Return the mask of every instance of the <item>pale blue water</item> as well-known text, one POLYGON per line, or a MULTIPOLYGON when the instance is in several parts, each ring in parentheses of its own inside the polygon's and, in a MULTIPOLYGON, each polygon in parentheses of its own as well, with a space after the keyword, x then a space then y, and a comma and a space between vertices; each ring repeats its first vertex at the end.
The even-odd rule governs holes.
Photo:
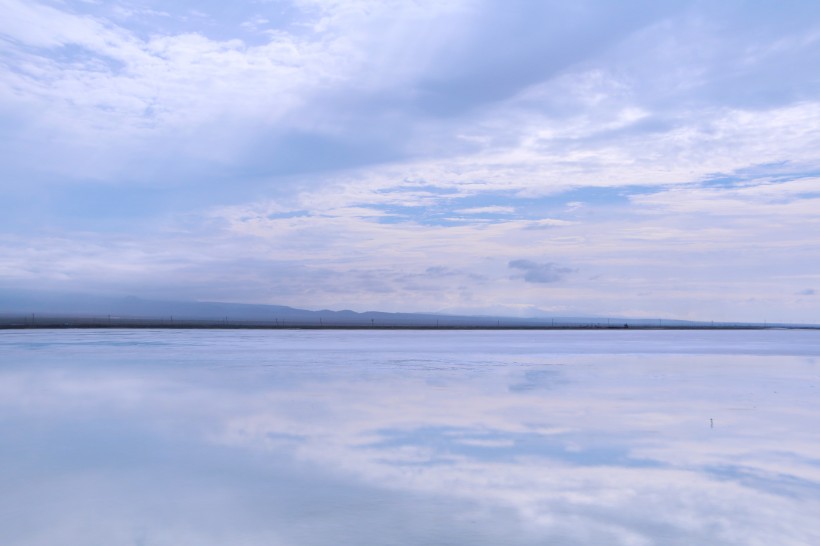
POLYGON ((806 331, 692 332, 650 331, 533 332, 289 331, 64 331, 0 331, 0 544, 12 546, 409 545, 820 545, 820 334, 806 331))

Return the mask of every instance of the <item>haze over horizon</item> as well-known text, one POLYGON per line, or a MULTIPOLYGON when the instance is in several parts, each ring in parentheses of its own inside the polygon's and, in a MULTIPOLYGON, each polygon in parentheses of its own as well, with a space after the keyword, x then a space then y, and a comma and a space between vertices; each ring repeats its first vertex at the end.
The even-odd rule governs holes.
POLYGON ((138 296, 145 299, 219 301, 361 311, 509 314, 536 313, 722 320, 820 323, 820 4, 807 2, 564 2, 263 0, 235 3, 140 0, 105 2, 0 0, 0 289, 138 296))

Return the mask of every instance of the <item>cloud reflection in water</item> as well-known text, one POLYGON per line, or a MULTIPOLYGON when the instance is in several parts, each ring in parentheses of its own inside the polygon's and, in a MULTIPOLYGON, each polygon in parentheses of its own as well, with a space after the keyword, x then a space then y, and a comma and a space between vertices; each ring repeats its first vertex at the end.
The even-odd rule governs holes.
POLYGON ((13 545, 103 543, 108 545, 313 544, 713 544, 813 544, 820 538, 820 443, 820 405, 817 394, 820 339, 811 332, 173 332, 3 332, 0 374, 0 465, 0 528, 13 545))

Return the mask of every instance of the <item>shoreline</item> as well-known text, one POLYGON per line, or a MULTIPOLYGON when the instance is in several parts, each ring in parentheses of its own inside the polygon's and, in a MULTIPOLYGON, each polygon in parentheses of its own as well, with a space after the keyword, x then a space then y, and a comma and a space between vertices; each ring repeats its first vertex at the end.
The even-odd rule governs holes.
POLYGON ((743 324, 687 325, 655 325, 622 323, 614 324, 598 323, 576 324, 496 324, 466 323, 458 324, 442 322, 435 324, 322 323, 318 324, 305 321, 288 321, 268 322, 233 320, 189 320, 169 319, 165 320, 147 319, 119 319, 105 320, 75 319, 71 320, 38 318, 32 322, 20 321, 0 320, 0 330, 85 329, 151 329, 184 330, 206 329, 221 330, 421 330, 425 331, 446 330, 481 330, 492 331, 515 330, 543 331, 554 330, 558 331, 577 330, 696 330, 701 331, 716 330, 820 330, 820 326, 812 325, 765 325, 743 324))

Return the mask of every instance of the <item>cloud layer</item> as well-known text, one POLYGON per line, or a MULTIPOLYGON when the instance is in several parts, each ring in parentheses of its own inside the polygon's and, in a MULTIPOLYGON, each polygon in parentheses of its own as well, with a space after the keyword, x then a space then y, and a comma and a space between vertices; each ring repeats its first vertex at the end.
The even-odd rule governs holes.
POLYGON ((788 5, 630 2, 545 3, 312 1, 234 4, 87 3, 4 0, 0 29, 0 185, 0 277, 4 286, 124 292, 153 297, 177 296, 364 310, 491 310, 514 313, 531 306, 558 313, 576 312, 708 319, 818 321, 810 291, 818 289, 818 158, 820 144, 819 9, 807 4, 788 5))

